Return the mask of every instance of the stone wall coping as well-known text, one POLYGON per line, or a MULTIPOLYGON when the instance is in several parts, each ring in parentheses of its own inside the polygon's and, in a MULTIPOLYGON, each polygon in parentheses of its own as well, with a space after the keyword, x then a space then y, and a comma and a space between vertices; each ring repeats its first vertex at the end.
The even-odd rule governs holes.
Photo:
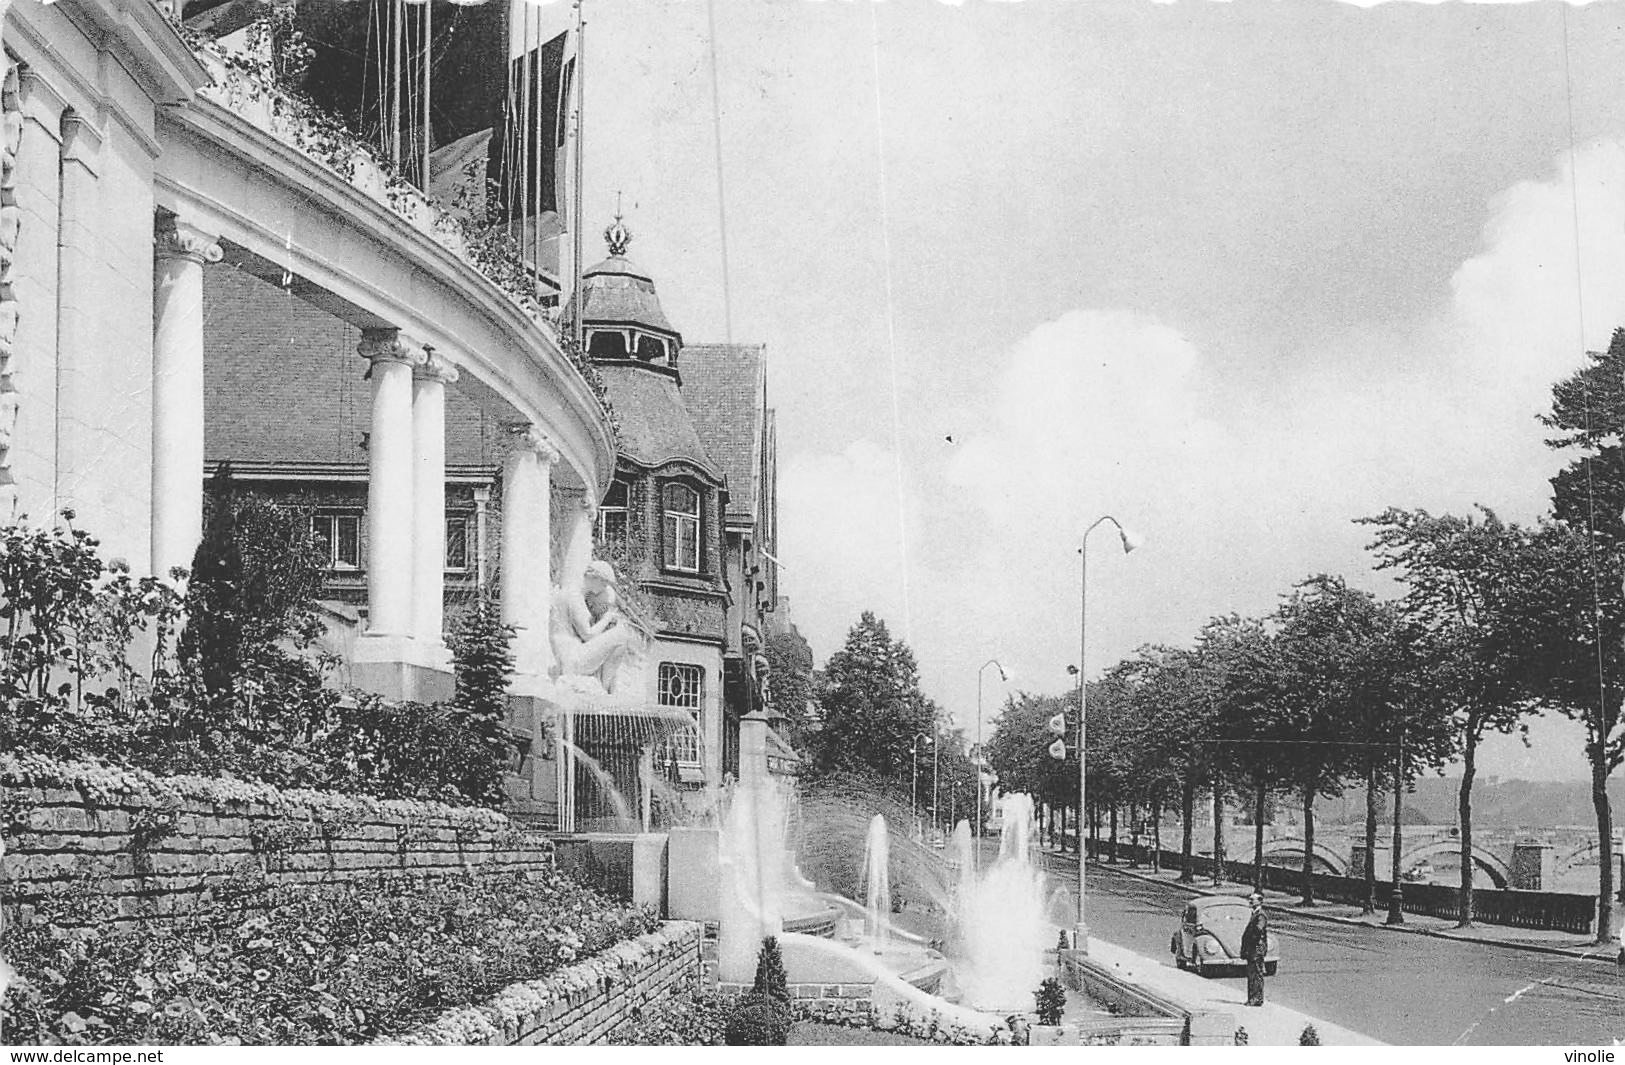
POLYGON ((538 979, 509 985, 486 1003, 447 1011, 434 1020, 400 1034, 376 1040, 373 1045, 487 1045, 508 1042, 527 1030, 527 1023, 552 1006, 569 1001, 605 986, 623 973, 678 951, 693 951, 697 959, 702 927, 694 922, 668 921, 658 930, 619 943, 587 959, 538 979))
POLYGON ((504 814, 487 808, 454 806, 434 801, 390 799, 303 789, 278 789, 269 785, 232 779, 184 775, 164 777, 143 770, 117 768, 90 761, 61 761, 31 754, 0 754, 0 785, 40 789, 45 804, 68 805, 85 799, 103 805, 140 809, 158 806, 177 812, 213 812, 189 810, 190 804, 263 810, 265 815, 323 822, 375 823, 381 817, 408 821, 425 828, 444 827, 493 831, 523 831, 504 814))

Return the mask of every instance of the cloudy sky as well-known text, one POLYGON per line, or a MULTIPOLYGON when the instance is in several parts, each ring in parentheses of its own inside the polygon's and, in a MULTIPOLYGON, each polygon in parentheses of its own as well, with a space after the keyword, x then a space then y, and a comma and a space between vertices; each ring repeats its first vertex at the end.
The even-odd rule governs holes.
MULTIPOLYGON (((1551 387, 1625 317, 1625 6, 1279 3, 1018 2, 716 0, 716 45, 723 184, 719 198, 708 9, 701 0, 623 0, 588 6, 587 214, 608 220, 623 189, 635 260, 655 274, 667 312, 689 340, 766 341, 779 428, 784 584, 819 659, 837 647, 861 610, 875 609, 916 649, 927 691, 975 731, 978 665, 996 655, 1029 690, 1063 690, 1078 653, 1078 537, 1090 519, 1110 512, 1145 538, 1130 557, 1098 533, 1090 549, 1088 668, 1091 676, 1145 641, 1187 644, 1210 615, 1268 612, 1296 579, 1329 570, 1386 595, 1352 519, 1393 505, 1459 511, 1481 503, 1519 520, 1542 512, 1555 466, 1535 419, 1551 387)), ((1585 761, 1573 733, 1547 726, 1530 752, 1509 743, 1487 760, 1486 772, 1545 778, 1582 777, 1585 761)), ((989 670, 988 708, 1006 693, 989 670)))

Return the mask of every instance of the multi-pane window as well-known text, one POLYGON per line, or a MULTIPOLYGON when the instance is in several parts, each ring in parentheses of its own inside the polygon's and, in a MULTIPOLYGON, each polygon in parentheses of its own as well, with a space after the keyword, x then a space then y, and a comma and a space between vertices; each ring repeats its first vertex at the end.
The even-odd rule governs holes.
POLYGON ((355 570, 360 568, 360 514, 352 512, 330 512, 322 511, 311 515, 311 529, 321 560, 329 570, 355 570))
POLYGON ((680 765, 701 765, 699 732, 701 708, 703 703, 704 671, 702 666, 684 663, 661 662, 658 673, 658 700, 661 707, 686 710, 693 718, 693 727, 674 730, 667 741, 667 759, 676 761, 680 765))
POLYGON ((628 515, 628 486, 625 481, 612 481, 599 509, 598 526, 600 541, 607 544, 623 541, 626 535, 628 515))
POLYGON ((663 491, 664 531, 663 557, 665 568, 690 572, 699 572, 700 502, 700 494, 689 486, 678 483, 667 483, 663 491))
POLYGON ((444 567, 446 571, 465 572, 470 569, 471 541, 469 516, 462 514, 447 515, 445 526, 445 548, 444 567))

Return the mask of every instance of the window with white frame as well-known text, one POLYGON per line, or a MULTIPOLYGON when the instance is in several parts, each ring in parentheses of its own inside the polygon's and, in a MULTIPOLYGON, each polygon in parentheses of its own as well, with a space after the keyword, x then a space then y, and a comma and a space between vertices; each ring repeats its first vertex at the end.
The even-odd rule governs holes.
POLYGON ((600 542, 607 544, 624 541, 626 534, 629 508, 628 483, 616 480, 612 481, 599 509, 598 518, 598 529, 600 542))
POLYGON ((320 558, 327 569, 336 571, 357 570, 361 567, 360 548, 360 514, 352 511, 318 511, 310 516, 311 530, 320 558))
POLYGON ((698 573, 700 567, 700 553, 699 542, 701 525, 699 492, 684 483, 668 482, 663 489, 664 533, 663 561, 667 569, 698 573))
POLYGON ((687 710, 693 718, 693 727, 674 730, 666 742, 666 760, 683 765, 697 766, 701 764, 700 730, 704 691, 704 671, 703 666, 685 663, 661 662, 658 671, 658 700, 660 707, 687 710))
POLYGON ((472 521, 470 515, 459 513, 447 514, 445 525, 445 545, 444 568, 447 572, 466 573, 471 567, 472 521))

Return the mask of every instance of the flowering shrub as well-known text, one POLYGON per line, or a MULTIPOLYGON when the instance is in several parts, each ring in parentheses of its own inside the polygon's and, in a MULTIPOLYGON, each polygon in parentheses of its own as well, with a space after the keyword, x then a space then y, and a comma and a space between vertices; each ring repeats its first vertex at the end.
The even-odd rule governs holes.
POLYGON ((322 582, 308 523, 302 514, 235 490, 225 469, 212 483, 208 525, 185 596, 158 578, 134 579, 123 561, 101 562, 97 540, 66 522, 48 531, 21 523, 0 527, 0 750, 38 755, 48 760, 110 763, 163 775, 182 773, 236 777, 272 785, 497 806, 512 745, 495 696, 505 674, 506 630, 496 621, 458 641, 459 704, 392 703, 369 693, 340 691, 325 683, 331 660, 310 646, 322 630, 314 606, 322 582), (151 662, 139 668, 130 655, 139 635, 151 641, 151 662))
POLYGON ((19 977, 4 994, 9 1044, 349 1044, 369 1041, 491 996, 506 985, 537 978, 655 927, 652 914, 611 900, 559 873, 472 874, 435 880, 395 877, 332 884, 271 887, 252 877, 239 878, 203 909, 163 922, 142 922, 119 930, 108 923, 107 902, 84 885, 42 903, 27 920, 9 922, 0 943, 19 977))
POLYGON ((159 776, 145 770, 113 767, 94 762, 58 760, 35 754, 9 752, 0 754, 0 780, 7 795, 23 787, 76 789, 94 801, 108 801, 132 795, 155 807, 176 807, 183 799, 209 803, 251 803, 324 824, 349 823, 374 817, 443 818, 462 828, 502 830, 512 827, 508 818, 497 811, 414 799, 382 799, 370 796, 301 789, 278 789, 263 783, 202 776, 159 776))

